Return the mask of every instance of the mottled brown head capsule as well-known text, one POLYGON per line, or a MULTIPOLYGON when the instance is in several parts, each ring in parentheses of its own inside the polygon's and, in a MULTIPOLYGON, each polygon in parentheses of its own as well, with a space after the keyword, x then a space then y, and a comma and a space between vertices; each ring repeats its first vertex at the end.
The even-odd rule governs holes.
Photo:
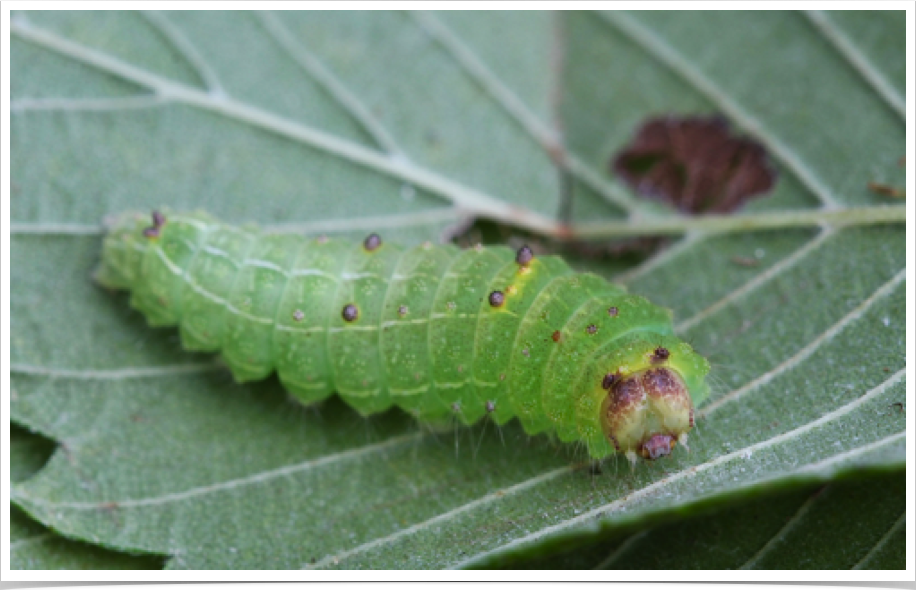
POLYGON ((592 324, 586 328, 587 333, 591 335, 595 334, 596 333, 598 329, 596 325, 592 324))
POLYGON ((497 290, 490 293, 488 299, 489 303, 491 307, 501 307, 505 302, 505 296, 503 292, 497 290))
POLYGON ((653 352, 651 359, 652 363, 658 363, 662 362, 666 360, 670 357, 670 352, 667 348, 661 347, 657 347, 653 352))
POLYGON ((610 317, 617 317, 619 313, 619 311, 617 307, 613 306, 608 308, 608 313, 610 317))
POLYGON ((559 342, 562 338, 562 333, 558 330, 554 331, 551 337, 554 342, 559 342))
POLYGON ((364 241, 364 247, 366 251, 371 252, 377 249, 381 246, 382 242, 381 238, 378 234, 372 233, 364 241))
POLYGON ((524 266, 528 266, 534 258, 534 253, 527 245, 523 245, 517 252, 516 257, 516 261, 518 265, 524 266))
MULTIPOLYGON (((603 427, 608 438, 634 463, 638 456, 651 460, 670 454, 677 442, 684 444, 691 426, 693 405, 685 384, 679 375, 671 368, 652 368, 623 377, 616 377, 611 381, 608 395, 603 405, 603 427)), ((602 385, 608 385, 607 376, 602 385)))
POLYGON ((342 313, 342 318, 347 322, 352 322, 356 320, 359 315, 359 311, 356 305, 352 304, 348 304, 343 307, 342 313))

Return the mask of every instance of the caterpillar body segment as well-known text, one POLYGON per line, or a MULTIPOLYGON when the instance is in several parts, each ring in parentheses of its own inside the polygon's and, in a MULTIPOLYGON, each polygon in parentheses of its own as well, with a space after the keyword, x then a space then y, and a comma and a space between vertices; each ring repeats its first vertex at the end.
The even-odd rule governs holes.
POLYGON ((653 459, 668 454, 693 426, 693 407, 707 396, 708 362, 673 334, 671 313, 595 275, 575 273, 559 256, 535 256, 529 248, 480 247, 464 250, 448 245, 398 246, 372 233, 363 243, 290 235, 274 235, 226 225, 203 213, 155 213, 151 224, 147 215, 125 214, 114 221, 105 239, 96 281, 109 288, 131 290, 130 304, 144 314, 151 326, 178 326, 185 349, 220 353, 238 382, 261 379, 276 371, 283 385, 304 404, 315 403, 337 392, 355 410, 367 415, 398 406, 425 423, 459 422, 471 425, 486 416, 500 425, 517 416, 527 433, 555 432, 560 440, 584 442, 595 459, 617 452, 653 459))

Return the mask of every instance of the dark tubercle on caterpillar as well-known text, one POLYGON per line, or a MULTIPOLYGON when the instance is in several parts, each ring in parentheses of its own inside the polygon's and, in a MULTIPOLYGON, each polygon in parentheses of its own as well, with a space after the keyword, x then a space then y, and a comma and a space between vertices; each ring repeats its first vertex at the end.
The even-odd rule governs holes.
POLYGON ((619 309, 615 306, 613 306, 608 308, 608 313, 610 317, 617 317, 619 313, 619 309))
POLYGON ((526 244, 517 250, 516 257, 516 263, 523 267, 527 267, 534 258, 534 253, 526 244))
POLYGON ((499 291, 494 291, 489 294, 488 300, 491 307, 500 307, 504 305, 505 301, 505 296, 503 292, 499 291))
POLYGON ((160 235, 160 231, 166 222, 166 218, 161 212, 154 210, 151 215, 152 221, 152 226, 144 229, 143 232, 144 237, 151 238, 158 238, 160 235))
POLYGON ((596 325, 595 324, 591 324, 586 328, 586 332, 591 335, 597 333, 598 329, 596 325))
POLYGON ((347 322, 352 322, 356 320, 359 315, 359 311, 356 305, 352 304, 348 304, 343 307, 342 313, 342 318, 347 322))
POLYGON ((303 311, 299 309, 296 309, 293 314, 292 316, 293 320, 297 322, 301 322, 305 317, 305 315, 303 311))
POLYGON ((492 401, 487 401, 485 405, 485 409, 487 413, 491 413, 495 411, 495 403, 492 401))
POLYGON ((661 347, 657 347, 653 352, 650 358, 652 363, 660 363, 666 361, 670 356, 670 352, 667 348, 661 347))
POLYGON ((405 305, 400 305, 397 312, 400 318, 401 317, 405 317, 408 313, 408 307, 405 305))
POLYGON ((376 250, 381 246, 382 242, 381 238, 377 233, 373 233, 365 238, 364 243, 364 247, 367 252, 372 252, 376 250))
POLYGON ((610 390, 617 380, 619 374, 615 373, 608 373, 603 377, 602 382, 602 388, 606 390, 610 390))
POLYGON ((562 337, 562 333, 558 330, 557 330, 553 332, 551 337, 553 341, 558 343, 561 341, 562 337))

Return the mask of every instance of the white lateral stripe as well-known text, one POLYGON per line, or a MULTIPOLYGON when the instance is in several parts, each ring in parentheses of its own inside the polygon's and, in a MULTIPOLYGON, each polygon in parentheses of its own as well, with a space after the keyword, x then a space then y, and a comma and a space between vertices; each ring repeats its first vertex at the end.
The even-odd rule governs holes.
POLYGON ((301 269, 296 269, 290 272, 289 276, 293 277, 306 276, 321 276, 327 278, 335 283, 339 283, 339 277, 333 275, 325 271, 313 268, 305 268, 301 269))
POLYGON ((213 246, 209 245, 205 245, 202 250, 215 256, 224 258, 228 261, 234 266, 238 267, 238 263, 226 252, 213 246))
POLYGON ((360 273, 347 272, 343 272, 340 276, 344 281, 350 281, 365 278, 374 278, 387 283, 387 280, 376 273, 370 273, 366 272, 360 273))
POLYGON ((429 319, 427 318, 418 318, 420 319, 406 320, 390 320, 381 323, 382 327, 389 327, 401 325, 419 324, 423 324, 428 323, 429 319))
POLYGON ((392 274, 391 279, 393 281, 404 281, 412 279, 416 277, 426 277, 436 282, 440 281, 440 277, 436 275, 417 271, 406 275, 398 273, 392 274))
POLYGON ((461 314, 439 313, 432 313, 430 316, 431 319, 456 318, 465 319, 473 319, 478 317, 478 314, 475 313, 471 314, 461 314))
POLYGON ((462 387, 468 384, 469 380, 464 381, 451 383, 439 382, 434 382, 435 387, 438 389, 454 389, 462 387))
POLYGON ((425 385, 414 389, 394 389, 389 387, 389 391, 390 395, 395 396, 409 396, 414 395, 425 392, 429 390, 429 385, 425 385))
POLYGON ((289 276, 289 272, 276 264, 268 261, 257 259, 248 258, 243 261, 243 266, 250 266, 268 269, 276 272, 285 276, 289 276))
POLYGON ((372 325, 365 325, 361 326, 350 326, 332 327, 328 328, 328 333, 336 333, 348 331, 363 332, 369 332, 378 330, 378 326, 372 325))
POLYGON ((230 304, 226 301, 200 286, 189 277, 186 272, 179 268, 169 259, 161 248, 156 248, 157 255, 166 265, 172 273, 197 292, 215 302, 226 307, 230 311, 239 315, 251 321, 271 326, 274 322, 273 318, 266 318, 254 315, 241 310, 230 304))
POLYGON ((306 328, 301 328, 296 326, 292 326, 288 325, 278 324, 276 328, 279 330, 297 333, 314 333, 325 332, 326 328, 323 326, 318 326, 306 328))

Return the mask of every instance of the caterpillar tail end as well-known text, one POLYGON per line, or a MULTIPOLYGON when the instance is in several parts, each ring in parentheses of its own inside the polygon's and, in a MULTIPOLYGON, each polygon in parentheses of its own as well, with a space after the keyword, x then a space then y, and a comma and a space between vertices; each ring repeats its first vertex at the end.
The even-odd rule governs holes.
POLYGON ((686 443, 687 434, 694 424, 692 399, 684 382, 675 370, 663 366, 635 373, 619 380, 610 387, 603 411, 605 432, 618 451, 623 453, 633 465, 640 457, 646 460, 654 460, 670 455, 678 443, 686 443))

